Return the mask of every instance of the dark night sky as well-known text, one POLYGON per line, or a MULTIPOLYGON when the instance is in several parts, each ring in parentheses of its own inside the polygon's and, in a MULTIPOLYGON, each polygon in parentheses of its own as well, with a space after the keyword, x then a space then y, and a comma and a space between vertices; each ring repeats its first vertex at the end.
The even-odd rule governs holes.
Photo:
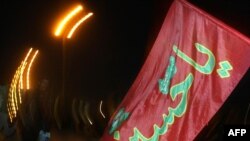
MULTIPOLYGON (((55 90, 59 89, 62 73, 62 47, 64 44, 65 50, 66 70, 65 68, 67 93, 74 94, 78 96, 94 96, 101 97, 112 94, 124 95, 133 82, 141 67, 146 56, 156 37, 164 18, 171 0, 129 0, 125 1, 105 0, 55 0, 46 2, 41 0, 36 1, 26 0, 19 1, 1 0, 0 4, 1 16, 1 23, 0 30, 2 35, 0 39, 0 45, 1 49, 0 56, 0 84, 9 84, 14 72, 30 46, 41 50, 32 70, 33 77, 32 81, 35 83, 44 78, 49 79, 55 90), (72 40, 66 40, 63 45, 62 39, 56 38, 52 35, 53 27, 58 17, 63 12, 76 3, 81 3, 90 11, 94 12, 94 16, 81 26, 74 36, 72 40)), ((193 2, 246 35, 250 36, 249 23, 249 3, 245 2, 238 3, 236 0, 230 0, 226 1, 222 0, 218 1, 212 0, 205 2, 201 2, 201 0, 192 0, 193 2)))

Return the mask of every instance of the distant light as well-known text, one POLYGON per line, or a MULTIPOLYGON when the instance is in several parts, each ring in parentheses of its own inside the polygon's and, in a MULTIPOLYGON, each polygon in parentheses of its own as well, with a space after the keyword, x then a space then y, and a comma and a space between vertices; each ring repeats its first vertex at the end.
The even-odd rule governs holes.
POLYGON ((102 100, 100 103, 99 109, 101 114, 104 119, 105 117, 105 116, 102 111, 102 100))
POLYGON ((30 69, 32 65, 34 60, 36 57, 38 53, 38 49, 33 56, 29 64, 27 72, 27 80, 26 78, 27 84, 27 89, 30 89, 30 80, 29 82, 30 74, 30 69))
POLYGON ((91 16, 93 15, 93 13, 89 13, 82 18, 74 25, 70 31, 67 36, 67 37, 69 40, 75 31, 80 25, 81 24, 87 19, 91 16))
POLYGON ((84 8, 80 5, 77 6, 77 7, 72 10, 72 11, 68 13, 66 17, 62 20, 56 29, 55 34, 55 36, 60 36, 62 31, 69 20, 83 9, 84 8))

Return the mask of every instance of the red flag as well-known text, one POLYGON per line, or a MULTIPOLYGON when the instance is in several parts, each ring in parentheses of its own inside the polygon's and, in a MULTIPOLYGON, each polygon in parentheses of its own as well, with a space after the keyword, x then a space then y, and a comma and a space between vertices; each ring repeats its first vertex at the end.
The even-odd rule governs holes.
POLYGON ((124 141, 142 141, 173 140, 190 141, 194 139, 201 130, 218 110, 236 86, 250 65, 250 40, 234 30, 187 2, 182 0, 175 0, 172 5, 167 15, 157 39, 146 61, 137 78, 112 118, 102 138, 105 141, 117 140, 124 141))

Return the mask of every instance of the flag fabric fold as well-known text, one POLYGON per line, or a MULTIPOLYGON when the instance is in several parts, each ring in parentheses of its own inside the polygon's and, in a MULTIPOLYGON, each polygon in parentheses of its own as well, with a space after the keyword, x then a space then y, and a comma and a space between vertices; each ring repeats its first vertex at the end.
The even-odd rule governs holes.
POLYGON ((157 38, 138 76, 122 102, 114 114, 109 123, 101 140, 106 141, 116 140, 123 141, 160 141, 174 140, 189 141, 193 140, 226 100, 250 66, 250 42, 249 38, 243 35, 184 0, 175 0, 170 8, 157 38))

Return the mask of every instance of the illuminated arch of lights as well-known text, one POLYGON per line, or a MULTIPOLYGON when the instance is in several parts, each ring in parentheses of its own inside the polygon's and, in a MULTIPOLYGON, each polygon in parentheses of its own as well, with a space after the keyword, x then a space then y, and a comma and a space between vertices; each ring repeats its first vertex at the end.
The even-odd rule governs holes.
POLYGON ((34 49, 30 48, 24 59, 21 63, 19 67, 17 69, 11 82, 10 88, 9 88, 7 108, 9 117, 10 118, 10 122, 13 122, 14 118, 16 118, 19 108, 19 107, 22 102, 22 97, 21 93, 25 90, 26 90, 30 89, 29 78, 30 80, 29 74, 32 64, 38 53, 38 49, 35 53, 31 59, 29 60, 29 57, 32 52, 32 50, 34 49), (26 88, 24 88, 24 83, 23 85, 24 80, 23 79, 23 75, 26 70, 27 79, 26 77, 26 88), (26 69, 26 68, 29 61, 29 66, 28 69, 26 69))

